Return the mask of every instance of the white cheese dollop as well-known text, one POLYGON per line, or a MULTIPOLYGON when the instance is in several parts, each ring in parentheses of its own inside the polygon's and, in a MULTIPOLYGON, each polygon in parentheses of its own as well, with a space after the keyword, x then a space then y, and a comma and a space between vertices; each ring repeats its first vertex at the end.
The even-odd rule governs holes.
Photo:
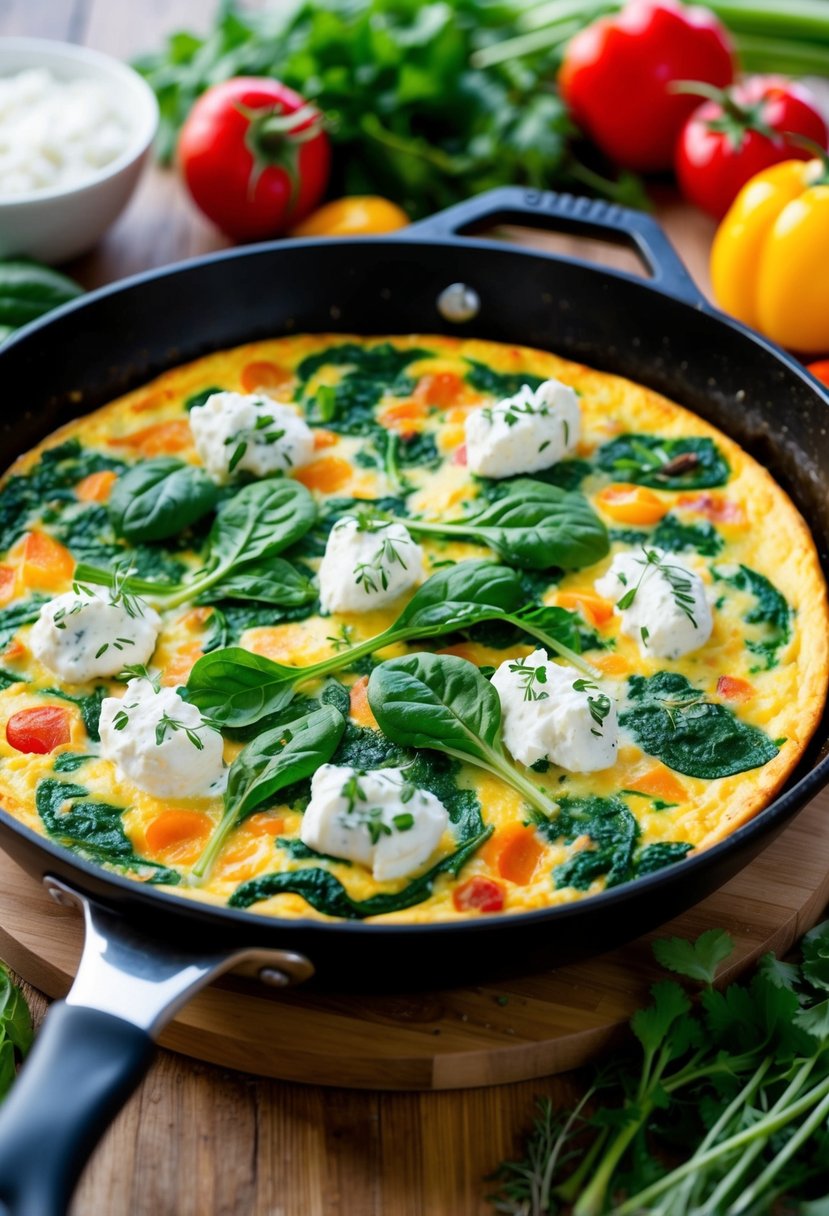
POLYGON ((359 519, 351 515, 340 518, 331 530, 319 571, 320 602, 323 612, 365 612, 387 605, 421 581, 423 576, 423 551, 402 524, 359 519))
POLYGON ((581 435, 581 413, 577 394, 572 388, 552 379, 541 384, 534 392, 526 385, 513 397, 503 400, 492 406, 472 411, 466 418, 465 428, 468 471, 480 476, 499 478, 538 471, 557 463, 575 447, 581 435))
POLYGON ((203 405, 194 407, 188 415, 196 449, 209 475, 221 485, 238 473, 248 472, 257 477, 265 477, 278 472, 288 472, 310 461, 314 448, 313 432, 294 410, 260 395, 249 395, 232 392, 218 392, 211 395, 203 405))
POLYGON ((0 198, 11 200, 33 192, 74 187, 90 180, 125 151, 131 140, 130 122, 121 109, 117 91, 96 80, 82 77, 71 80, 60 79, 47 69, 33 68, 0 78, 0 198))
POLYGON ((615 763, 618 750, 618 721, 616 704, 601 688, 572 667, 551 662, 545 651, 539 648, 525 659, 504 661, 492 676, 491 683, 498 693, 502 711, 502 733, 505 745, 514 758, 527 766, 544 758, 569 771, 585 773, 607 769, 615 763))
POLYGON ((160 798, 185 798, 204 797, 221 792, 224 784, 223 741, 221 734, 206 723, 198 709, 184 700, 170 687, 157 688, 150 679, 138 678, 129 680, 122 698, 107 697, 102 704, 100 720, 101 755, 116 764, 120 775, 145 792, 160 798))
POLYGON ((313 775, 311 786, 311 799, 303 816, 300 838, 308 847, 370 867, 376 881, 386 881, 408 876, 422 867, 437 847, 449 821, 447 810, 437 797, 408 783, 405 771, 398 768, 386 768, 364 773, 352 767, 325 764, 313 775))
POLYGON ((108 588, 79 588, 50 600, 43 605, 29 636, 29 646, 34 656, 60 679, 68 683, 83 683, 97 678, 114 676, 127 665, 147 663, 152 656, 162 624, 159 614, 137 596, 112 593, 108 588))
POLYGON ((676 659, 703 646, 712 634, 713 620, 705 586, 698 574, 678 556, 652 548, 638 552, 626 552, 615 555, 607 573, 595 582, 595 589, 600 596, 614 601, 616 614, 621 618, 621 632, 637 641, 641 653, 648 657, 676 659))

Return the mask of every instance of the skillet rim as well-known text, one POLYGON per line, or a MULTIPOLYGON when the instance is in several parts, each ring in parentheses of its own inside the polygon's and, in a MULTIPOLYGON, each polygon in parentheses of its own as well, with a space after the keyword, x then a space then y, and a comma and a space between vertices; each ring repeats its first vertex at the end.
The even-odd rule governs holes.
MULTIPOLYGON (((481 918, 406 924, 373 924, 360 920, 322 920, 304 917, 282 918, 180 897, 175 892, 112 873, 31 830, 0 807, 0 831, 10 831, 22 838, 28 849, 54 859, 62 868, 92 879, 92 885, 111 886, 126 899, 111 899, 120 913, 131 916, 136 904, 183 914, 175 919, 198 921, 237 932, 250 927, 258 939, 278 933, 359 935, 385 938, 483 933, 542 924, 551 920, 562 925, 630 901, 666 887, 676 872, 673 866, 568 903, 522 912, 497 914, 481 918)), ((111 297, 172 276, 229 261, 243 261, 263 255, 326 248, 410 248, 414 243, 438 249, 462 248, 510 257, 518 256, 567 266, 596 279, 620 281, 708 317, 718 325, 767 354, 797 379, 829 410, 829 391, 794 357, 763 336, 711 306, 692 286, 670 290, 656 272, 645 278, 618 269, 587 263, 575 257, 489 239, 431 232, 431 219, 385 236, 349 238, 312 238, 262 242, 238 248, 229 248, 134 274, 89 292, 17 330, 0 348, 0 368, 3 356, 68 316, 111 297)), ((779 828, 829 782, 829 754, 746 823, 718 843, 682 861, 683 880, 692 881, 695 872, 716 868, 717 861, 779 828)))

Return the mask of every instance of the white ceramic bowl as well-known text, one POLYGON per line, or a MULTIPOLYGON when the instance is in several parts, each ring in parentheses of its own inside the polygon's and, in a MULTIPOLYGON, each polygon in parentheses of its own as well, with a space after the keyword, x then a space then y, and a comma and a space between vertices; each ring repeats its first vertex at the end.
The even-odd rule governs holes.
POLYGON ((113 90, 131 130, 128 145, 118 157, 82 183, 0 199, 0 258, 27 256, 46 263, 62 262, 90 249, 123 210, 136 185, 158 126, 158 106, 152 90, 134 70, 112 57, 72 44, 29 38, 0 38, 0 76, 8 76, 33 67, 47 68, 58 79, 92 78, 113 90))

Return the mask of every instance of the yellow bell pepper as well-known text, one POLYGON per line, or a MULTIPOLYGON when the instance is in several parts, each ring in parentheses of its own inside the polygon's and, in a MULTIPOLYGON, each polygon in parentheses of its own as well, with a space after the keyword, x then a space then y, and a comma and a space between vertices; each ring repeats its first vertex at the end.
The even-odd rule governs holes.
POLYGON ((795 160, 779 163, 753 177, 741 190, 717 231, 711 256, 711 276, 715 299, 724 310, 780 344, 800 352, 821 352, 829 350, 829 159, 795 160))
POLYGON ((377 196, 349 196, 326 203, 292 229, 291 235, 298 237, 313 237, 318 236, 345 237, 389 233, 409 224, 408 216, 399 206, 384 198, 377 196))

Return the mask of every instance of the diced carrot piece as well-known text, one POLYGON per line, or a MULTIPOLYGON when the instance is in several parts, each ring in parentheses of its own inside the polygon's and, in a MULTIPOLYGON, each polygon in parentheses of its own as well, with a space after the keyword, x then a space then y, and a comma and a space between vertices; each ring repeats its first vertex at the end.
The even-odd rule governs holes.
POLYGON ((313 433, 314 437, 314 446, 315 450, 321 450, 335 445, 338 441, 339 437, 336 433, 326 429, 320 428, 316 428, 313 433))
POLYGON ((702 515, 713 522, 740 524, 745 522, 745 515, 741 506, 721 494, 705 491, 694 494, 684 494, 679 497, 677 505, 684 510, 702 515))
MULTIPOLYGON (((502 878, 520 885, 525 885, 531 880, 543 852, 543 847, 534 828, 519 824, 512 824, 498 830, 493 837, 493 851, 496 855, 498 870, 502 878)), ((486 860, 490 860, 489 852, 486 860)))
POLYGON ((756 693, 755 687, 749 682, 741 678, 724 675, 719 677, 716 688, 717 694, 726 699, 742 701, 751 699, 756 693))
POLYGON ((617 654, 606 654, 591 659, 592 664, 608 675, 625 675, 629 670, 629 664, 623 657, 617 654))
POLYGON ((384 427, 401 433, 412 434, 417 433, 423 420, 429 412, 424 404, 413 400, 388 406, 378 415, 378 420, 384 427))
POLYGON ((687 790, 683 783, 677 779, 668 768, 660 764, 648 770, 629 784, 629 788, 656 798, 671 802, 681 802, 687 799, 687 790))
POLYGON ((350 716, 358 725, 375 729, 379 727, 369 704, 367 695, 368 677, 364 675, 354 683, 350 690, 350 716))
POLYGON ((418 382, 413 395, 414 399, 421 404, 436 407, 443 409, 456 403, 463 394, 465 389, 465 382, 458 374, 451 372, 439 372, 422 376, 418 382))
POLYGON ((17 573, 15 568, 5 564, 0 566, 0 605, 8 603, 14 595, 16 583, 17 573))
POLYGON ((556 601, 558 606, 563 607, 569 610, 581 611, 587 621, 594 626, 600 626, 607 623, 613 617, 613 606, 611 602, 589 592, 573 591, 562 591, 557 594, 556 601))
POLYGON ((276 836, 284 832, 284 819, 269 812, 259 812, 250 816, 245 822, 245 828, 255 836, 276 836))
POLYGON ((657 522, 669 511, 669 503, 661 499, 648 488, 628 483, 615 483, 604 488, 597 496, 597 505, 615 521, 637 525, 649 525, 657 522))
POLYGON ((193 642, 182 647, 165 667, 161 679, 162 685, 175 687, 186 682, 195 663, 203 654, 201 643, 193 642))
POLYGON ((206 814, 197 811, 170 809, 164 811, 151 821, 145 832, 146 847, 152 855, 161 857, 165 860, 188 864, 196 861, 203 850, 212 832, 212 822, 206 814))
POLYGON ((189 631, 194 632, 201 630, 216 609, 206 607, 196 607, 187 612, 182 619, 182 623, 189 631))
POLYGON ((244 367, 240 377, 241 385, 244 391, 250 393, 271 388, 279 388, 291 380, 293 375, 291 371, 279 365, 266 361, 254 361, 244 367))
POLYGON ((188 419, 176 419, 151 425, 125 436, 112 438, 107 441, 110 446, 131 448, 147 457, 178 452, 190 446, 192 442, 192 436, 188 419))
POLYGON ((345 459, 335 456, 326 456, 307 464, 296 472, 295 479, 303 484, 309 489, 325 493, 335 492, 343 487, 351 478, 353 474, 352 466, 345 459))
POLYGON ((505 903, 505 896, 503 888, 498 882, 480 875, 476 875, 460 885, 453 893, 453 905, 458 912, 477 911, 485 913, 494 913, 502 910, 505 903))
POLYGON ((26 654, 26 648, 19 639, 13 638, 9 644, 3 652, 3 658, 8 662, 13 662, 22 659, 26 654))
POLYGON ((49 706, 36 706, 19 711, 8 719, 6 730, 6 738, 9 745, 18 751, 29 754, 47 754, 70 741, 70 715, 66 709, 49 706))
POLYGON ((23 547, 23 579, 28 588, 53 589, 70 579, 75 567, 74 559, 68 549, 44 532, 32 531, 26 535, 23 547))
POLYGON ((109 498, 114 484, 117 479, 117 474, 112 470, 103 470, 90 474, 81 480, 75 487, 76 496, 79 500, 87 502, 105 503, 109 498))

